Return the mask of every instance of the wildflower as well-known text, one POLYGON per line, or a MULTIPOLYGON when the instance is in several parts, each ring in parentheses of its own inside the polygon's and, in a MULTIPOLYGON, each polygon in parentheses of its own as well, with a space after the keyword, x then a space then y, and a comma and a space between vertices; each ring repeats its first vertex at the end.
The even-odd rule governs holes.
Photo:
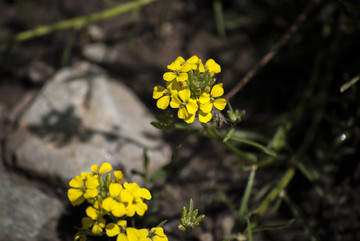
POLYGON ((129 241, 167 241, 168 239, 166 235, 164 233, 162 228, 160 227, 155 227, 157 228, 152 228, 150 231, 146 229, 142 229, 128 228, 126 232, 127 232, 128 237, 129 241))
POLYGON ((117 241, 128 241, 128 238, 125 232, 127 224, 126 225, 126 220, 120 220, 116 223, 111 223, 107 224, 105 228, 107 237, 108 236, 111 237, 117 236, 117 241))
POLYGON ((207 123, 212 117, 211 111, 214 105, 218 110, 222 110, 225 108, 227 101, 223 98, 217 98, 223 95, 224 91, 221 82, 221 84, 214 85, 212 89, 211 90, 210 94, 205 92, 199 97, 200 106, 199 117, 200 122, 207 123))
POLYGON ((187 71, 188 73, 188 70, 186 66, 184 66, 185 61, 180 55, 176 60, 166 67, 170 70, 172 70, 173 71, 164 73, 163 78, 166 81, 173 81, 174 79, 179 82, 182 82, 187 80, 188 76, 187 71))
POLYGON ((80 176, 75 176, 71 181, 70 179, 69 186, 71 187, 68 191, 68 197, 70 201, 73 206, 80 205, 85 199, 97 197, 98 193, 97 187, 99 186, 99 181, 97 177, 95 176, 91 176, 91 174, 87 173, 82 173, 82 175, 80 176))
POLYGON ((198 105, 196 100, 192 98, 191 97, 191 93, 189 89, 185 89, 178 92, 178 96, 174 96, 170 104, 171 108, 179 108, 178 113, 178 118, 183 119, 188 123, 192 123, 193 122, 195 118, 195 114, 198 109, 198 105))
POLYGON ((112 167, 110 163, 106 162, 102 164, 100 168, 100 165, 93 165, 91 166, 91 170, 94 174, 94 175, 96 174, 101 175, 112 170, 112 167))
POLYGON ((149 200, 151 199, 151 195, 149 191, 145 188, 141 188, 135 183, 129 183, 125 182, 124 185, 124 189, 125 189, 122 194, 122 198, 127 200, 126 204, 126 215, 130 217, 134 216, 136 212, 139 216, 143 216, 145 212, 148 208, 146 204, 143 201, 143 199, 149 200))
POLYGON ((156 104, 159 109, 161 109, 165 110, 168 106, 170 102, 170 90, 165 88, 162 86, 159 85, 154 87, 153 96, 154 99, 158 99, 156 104))
POLYGON ((91 218, 93 220, 97 220, 101 215, 101 207, 100 200, 99 202, 98 200, 94 202, 93 206, 90 206, 86 208, 86 212, 87 216, 91 218))
POLYGON ((183 66, 183 70, 187 70, 185 71, 187 72, 191 70, 196 70, 198 68, 198 64, 202 62, 201 61, 197 56, 193 56, 191 57, 187 60, 183 66))
POLYGON ((122 171, 118 170, 113 172, 114 173, 115 181, 119 183, 121 183, 124 177, 124 175, 122 171))
POLYGON ((219 64, 216 63, 213 59, 209 59, 205 64, 205 65, 211 76, 212 76, 217 73, 220 73, 221 72, 221 68, 219 64))
POLYGON ((212 111, 213 107, 214 107, 221 111, 225 108, 227 102, 224 98, 220 98, 224 92, 222 84, 215 85, 216 80, 213 76, 216 74, 221 72, 221 66, 212 59, 208 59, 204 65, 197 56, 193 56, 185 61, 181 56, 166 67, 172 72, 166 72, 163 76, 166 83, 166 88, 159 85, 154 87, 153 98, 157 100, 157 108, 165 110, 170 104, 170 107, 178 109, 177 115, 179 119, 183 119, 187 123, 192 123, 198 115, 200 122, 205 123, 209 122, 213 118, 212 111))
POLYGON ((124 202, 128 202, 129 200, 130 199, 126 196, 122 195, 123 188, 121 184, 119 183, 111 183, 109 186, 109 194, 110 196, 104 199, 102 203, 102 207, 107 211, 112 213, 115 217, 121 217, 125 215, 125 206, 124 202))

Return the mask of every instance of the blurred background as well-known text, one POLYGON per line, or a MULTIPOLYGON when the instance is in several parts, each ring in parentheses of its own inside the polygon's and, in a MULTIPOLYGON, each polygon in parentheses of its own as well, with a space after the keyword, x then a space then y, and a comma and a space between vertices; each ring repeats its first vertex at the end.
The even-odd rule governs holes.
MULTIPOLYGON (((162 76, 169 64, 179 56, 186 58, 196 55, 204 61, 212 57, 223 69, 216 79, 224 84, 225 94, 231 91, 250 69, 279 42, 294 22, 307 7, 312 6, 311 10, 305 12, 306 19, 270 61, 255 73, 254 77, 230 99, 232 107, 247 111, 239 128, 268 138, 272 137, 280 126, 287 128, 286 143, 280 152, 279 160, 259 170, 253 190, 254 194, 279 173, 285 170, 293 157, 301 159, 301 166, 286 191, 303 214, 291 227, 280 231, 262 232, 254 236, 254 240, 360 240, 360 167, 359 163, 360 131, 359 127, 360 103, 358 80, 360 76, 360 3, 355 0, 319 1, 303 0, 299 1, 281 0, 276 1, 220 0, 195 1, 187 0, 161 0, 150 2, 113 17, 23 40, 11 38, 24 31, 44 25, 50 25, 63 20, 84 16, 115 7, 128 1, 107 0, 79 1, 59 0, 1 0, 0 5, 0 149, 2 187, 12 183, 27 187, 31 187, 66 204, 66 185, 55 178, 48 182, 48 177, 17 165, 16 155, 12 156, 6 152, 9 135, 17 130, 22 115, 58 71, 84 61, 101 68, 114 80, 123 84, 139 99, 151 115, 160 114, 152 98, 153 86, 162 84, 162 76)), ((248 175, 242 171, 242 164, 234 159, 229 152, 214 142, 193 136, 186 142, 180 155, 183 161, 179 169, 168 170, 168 175, 154 185, 160 201, 155 201, 153 213, 160 219, 169 219, 169 240, 179 240, 174 227, 182 206, 192 197, 200 210, 207 215, 207 219, 199 230, 190 235, 191 240, 221 240, 232 231, 226 228, 234 224, 229 205, 214 194, 214 190, 221 189, 230 201, 238 205, 248 175), (164 193, 172 193, 173 199, 166 200, 164 193)), ((31 240, 71 240, 77 220, 71 220, 73 209, 67 205, 65 210, 51 218, 51 222, 38 228, 51 230, 47 232, 39 231, 33 234, 31 240)), ((266 215, 264 223, 288 220, 293 216, 291 207, 281 204, 277 210, 266 215)), ((180 139, 178 133, 165 132, 163 138, 174 148, 180 139)), ((0 223, 0 230, 5 229, 6 223, 3 219, 0 223)), ((5 193, 0 193, 0 200, 5 201, 5 193)), ((10 240, 25 240, 24 237, 14 237, 10 240)), ((8 240, 9 236, 3 237, 0 231, 0 240, 8 240)), ((12 214, 1 210, 3 217, 12 214)))

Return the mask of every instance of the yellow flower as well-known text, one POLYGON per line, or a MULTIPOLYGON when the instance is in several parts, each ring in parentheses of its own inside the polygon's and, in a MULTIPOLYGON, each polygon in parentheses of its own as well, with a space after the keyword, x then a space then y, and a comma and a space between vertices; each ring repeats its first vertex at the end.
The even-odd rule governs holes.
POLYGON ((205 64, 205 65, 211 76, 212 76, 216 73, 220 73, 221 72, 221 68, 219 64, 216 63, 213 59, 209 59, 205 64))
POLYGON ((101 175, 112 170, 112 167, 110 163, 106 162, 102 164, 101 167, 99 166, 101 165, 93 165, 91 166, 91 170, 94 174, 98 174, 101 175), (100 169, 98 168, 100 167, 100 169))
POLYGON ((124 177, 124 175, 122 171, 118 170, 117 170, 113 172, 115 173, 114 174, 115 180, 116 182, 121 183, 124 177))
POLYGON ((149 231, 147 229, 143 229, 127 228, 126 232, 129 241, 150 241, 152 240, 148 238, 149 231))
POLYGON ((163 78, 166 81, 173 81, 174 79, 179 82, 182 82, 187 80, 188 78, 188 73, 187 75, 188 70, 186 66, 184 67, 185 60, 180 56, 176 59, 176 60, 166 67, 170 70, 172 70, 173 71, 164 73, 163 78))
POLYGON ((178 92, 178 96, 173 97, 171 103, 170 101, 170 106, 173 108, 179 108, 178 113, 178 118, 185 120, 185 122, 189 123, 193 122, 195 118, 195 114, 198 109, 199 108, 196 100, 192 98, 191 97, 191 93, 189 89, 185 89, 178 92))
POLYGON ((97 187, 99 186, 99 181, 97 176, 93 176, 89 175, 83 172, 81 176, 75 176, 71 181, 70 179, 69 185, 70 187, 67 194, 70 201, 73 206, 79 205, 86 199, 97 197, 98 193, 97 187))
POLYGON ((126 227, 127 225, 126 220, 120 220, 116 223, 111 223, 107 224, 105 228, 107 236, 112 237, 116 236, 117 234, 117 241, 128 241, 128 238, 126 234, 125 233, 126 227))
POLYGON ((134 216, 136 212, 139 216, 143 216, 145 212, 148 208, 146 204, 143 201, 143 199, 150 200, 151 198, 151 193, 145 188, 141 188, 135 183, 129 183, 125 182, 124 185, 124 190, 122 193, 122 200, 127 200, 125 204, 126 208, 126 215, 130 217, 134 216))
POLYGON ((168 239, 166 235, 165 235, 162 227, 154 227, 156 228, 152 228, 149 233, 150 239, 153 241, 167 241, 168 239))
POLYGON ((211 120, 212 116, 211 111, 214 105, 218 110, 222 110, 225 108, 226 104, 226 99, 222 98, 217 98, 221 96, 224 94, 223 86, 222 82, 221 84, 214 85, 212 89, 211 90, 210 94, 205 92, 199 97, 200 106, 199 117, 200 122, 206 123, 211 120))
POLYGON ((94 202, 93 206, 90 206, 86 208, 86 212, 87 216, 91 218, 93 220, 97 220, 101 215, 101 207, 100 200, 99 202, 98 200, 94 202))
POLYGON ((109 186, 109 192, 110 196, 104 199, 102 203, 102 205, 103 209, 107 211, 112 213, 115 217, 121 217, 125 215, 126 210, 125 205, 124 203, 130 201, 129 198, 123 195, 123 188, 121 184, 119 183, 111 183, 109 186))
POLYGON ((98 192, 97 187, 98 187, 100 183, 99 182, 98 176, 91 176, 89 177, 88 177, 85 183, 85 190, 84 195, 83 195, 85 199, 94 198, 98 195, 98 192))
POLYGON ((156 104, 159 109, 165 110, 168 106, 170 102, 170 90, 159 85, 154 87, 153 96, 154 99, 158 99, 156 104))
POLYGON ((198 64, 202 62, 201 61, 197 56, 193 56, 191 57, 187 60, 183 66, 183 70, 187 72, 191 70, 196 70, 198 68, 198 64))
POLYGON ((144 229, 127 228, 127 232, 128 238, 129 241, 168 241, 168 239, 166 235, 164 233, 162 228, 160 227, 155 227, 150 230, 144 229))

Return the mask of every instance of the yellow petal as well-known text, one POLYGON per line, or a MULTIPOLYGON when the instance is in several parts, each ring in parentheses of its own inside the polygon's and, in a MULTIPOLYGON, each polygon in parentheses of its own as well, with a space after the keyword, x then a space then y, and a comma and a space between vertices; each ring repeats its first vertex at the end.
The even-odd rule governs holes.
POLYGON ((187 110, 189 114, 195 114, 198 109, 197 101, 191 98, 188 101, 188 103, 186 105, 187 110))
POLYGON ((106 235, 110 237, 112 237, 118 235, 120 232, 120 227, 114 223, 108 223, 105 228, 106 232, 106 235))
POLYGON ((81 197, 73 201, 71 201, 71 203, 74 207, 75 206, 82 204, 85 200, 84 196, 81 196, 81 197))
POLYGON ((178 92, 179 96, 180 97, 182 101, 186 102, 190 99, 191 93, 189 89, 186 89, 182 90, 178 92))
POLYGON ((150 232, 153 233, 157 234, 156 235, 153 239, 153 241, 168 241, 168 239, 166 235, 165 235, 162 227, 154 227, 156 228, 152 228, 150 232))
POLYGON ((98 224, 94 224, 94 226, 92 228, 92 233, 96 235, 100 234, 102 231, 102 229, 100 225, 98 224))
POLYGON ((177 57, 175 61, 179 62, 181 65, 185 62, 184 58, 182 56, 178 56, 180 57, 177 57))
POLYGON ((189 115, 186 109, 187 108, 181 107, 183 108, 179 108, 178 113, 178 115, 177 113, 179 119, 183 119, 187 118, 188 114, 189 115))
POLYGON ((87 189, 84 194, 84 198, 88 199, 91 198, 95 198, 98 194, 98 190, 96 189, 87 189))
POLYGON ((177 59, 174 61, 169 65, 167 65, 167 68, 170 70, 176 71, 177 70, 181 67, 181 65, 180 61, 178 61, 177 59))
POLYGON ((213 103, 215 107, 219 110, 223 110, 225 107, 227 103, 226 99, 222 98, 218 99, 216 99, 213 103))
POLYGON ((100 168, 99 174, 103 174, 112 170, 112 167, 110 163, 106 162, 105 163, 104 162, 100 168))
POLYGON ((154 99, 157 99, 163 96, 165 93, 166 88, 165 88, 162 86, 159 85, 154 87, 153 96, 154 99))
POLYGON ((193 56, 191 57, 186 61, 187 63, 196 64, 199 62, 199 58, 197 56, 193 56))
POLYGON ((195 118, 195 114, 188 114, 188 115, 184 120, 185 122, 189 124, 190 123, 194 122, 195 118))
POLYGON ((159 99, 158 100, 156 104, 158 108, 164 110, 169 106, 170 100, 170 96, 164 96, 159 99))
POLYGON ((69 185, 71 187, 75 188, 79 188, 83 187, 84 183, 83 184, 83 179, 79 176, 75 176, 74 178, 70 180, 69 185))
POLYGON ((102 208, 109 212, 112 210, 114 202, 116 202, 113 198, 109 197, 105 198, 102 202, 102 208))
POLYGON ((117 237, 117 241, 129 241, 127 235, 124 233, 120 233, 117 237))
POLYGON ((206 104, 204 103, 210 102, 210 96, 209 94, 204 92, 205 93, 202 93, 198 99, 201 104, 206 104))
POLYGON ((122 185, 119 183, 111 183, 109 186, 109 190, 110 196, 114 197, 118 197, 123 189, 122 185))
POLYGON ((201 111, 199 111, 199 121, 203 123, 206 123, 210 121, 212 117, 212 116, 211 112, 207 113, 205 113, 201 111))
POLYGON ((94 207, 90 206, 86 208, 86 212, 87 216, 91 218, 92 220, 96 220, 99 216, 99 215, 97 211, 94 207))
POLYGON ((117 217, 121 217, 125 215, 125 213, 126 209, 124 204, 116 201, 114 201, 112 205, 112 214, 117 217))
POLYGON ((83 192, 79 189, 70 188, 67 193, 68 197, 71 203, 72 202, 73 202, 77 200, 78 200, 81 196, 82 198, 83 192))
POLYGON ((177 95, 175 95, 171 98, 170 107, 175 108, 179 108, 182 102, 180 100, 177 95))
POLYGON ((132 194, 128 191, 130 190, 123 190, 121 193, 120 198, 122 203, 123 202, 128 203, 132 202, 134 198, 132 194))
POLYGON ((127 227, 127 221, 125 220, 119 220, 117 223, 117 225, 125 228, 127 227))
POLYGON ((90 177, 89 177, 85 183, 85 187, 88 189, 92 189, 97 188, 98 185, 99 187, 99 183, 98 176, 92 176, 90 177))
POLYGON ((206 64, 205 64, 209 71, 212 75, 216 73, 220 73, 221 72, 221 68, 219 64, 218 64, 212 59, 208 59, 210 60, 207 60, 206 64))
POLYGON ((223 85, 221 82, 220 84, 214 85, 211 91, 211 96, 214 97, 219 97, 223 95, 224 93, 223 85))
POLYGON ((136 207, 136 206, 132 204, 128 206, 127 205, 126 211, 126 215, 129 217, 133 217, 135 215, 136 207))
POLYGON ((205 68, 203 64, 200 64, 198 68, 199 68, 199 72, 203 73, 204 71, 205 73, 205 68))
POLYGON ((97 172, 99 167, 99 165, 92 165, 91 168, 92 173, 93 172, 97 172))
POLYGON ((153 197, 151 197, 151 193, 145 188, 141 188, 140 191, 139 196, 147 200, 149 200, 153 197))
POLYGON ((183 82, 187 80, 188 78, 188 74, 186 73, 181 73, 176 77, 176 81, 181 82, 183 82))
POLYGON ((213 105, 210 101, 204 104, 201 104, 200 106, 200 110, 205 113, 210 113, 212 109, 213 105))
POLYGON ((174 72, 167 72, 163 74, 163 79, 166 81, 170 81, 174 80, 177 76, 174 72))

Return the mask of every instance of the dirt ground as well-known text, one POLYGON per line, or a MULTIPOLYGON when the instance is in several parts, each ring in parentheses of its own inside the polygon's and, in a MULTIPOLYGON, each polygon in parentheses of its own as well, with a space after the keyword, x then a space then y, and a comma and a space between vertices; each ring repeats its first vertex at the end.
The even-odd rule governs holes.
MULTIPOLYGON (((162 0, 143 7, 137 19, 134 12, 91 24, 78 30, 66 30, 22 42, 0 45, 0 140, 2 145, 6 136, 16 124, 17 117, 55 71, 76 61, 85 60, 99 64, 114 78, 128 85, 154 114, 159 113, 152 98, 153 86, 160 83, 167 65, 178 56, 189 57, 196 54, 203 59, 213 58, 222 66, 222 73, 217 77, 224 85, 225 92, 230 91, 241 78, 279 39, 309 1, 261 1, 254 3, 245 0, 223 1, 223 9, 227 20, 226 37, 221 37, 217 31, 212 1, 162 0), (88 56, 84 50, 93 44, 100 44, 111 58, 95 59, 88 56)), ((299 31, 267 66, 258 73, 232 100, 232 105, 247 111, 244 121, 240 125, 241 129, 257 130, 267 137, 273 132, 272 126, 284 113, 294 110, 303 97, 308 105, 299 115, 285 153, 293 151, 301 142, 319 112, 304 96, 315 96, 327 87, 327 100, 323 105, 324 118, 318 124, 311 145, 318 145, 307 149, 306 161, 310 161, 317 157, 334 161, 331 173, 324 170, 328 163, 317 162, 312 165, 323 165, 324 169, 319 168, 321 175, 313 184, 298 171, 286 191, 302 210, 318 240, 360 240, 360 170, 358 150, 360 145, 359 118, 359 91, 355 86, 343 95, 338 90, 344 82, 359 74, 359 33, 359 15, 340 3, 322 3, 310 15, 299 31), (347 133, 346 143, 336 149, 331 150, 337 135, 347 133), (324 195, 318 195, 314 183, 322 188, 324 195), (317 63, 322 63, 317 72, 313 70, 317 63), (348 148, 348 154, 339 152, 348 148), (318 83, 312 79, 321 79, 318 83)), ((168 219, 168 229, 175 229, 180 209, 192 198, 197 208, 207 216, 200 229, 190 234, 191 240, 222 240, 229 217, 233 217, 235 211, 219 200, 214 193, 218 190, 224 191, 234 203, 239 204, 248 175, 225 148, 214 141, 191 135, 181 150, 181 165, 170 171, 168 177, 155 185, 155 190, 161 198, 154 205, 158 208, 153 211, 161 219, 168 219)), ((0 2, 0 40, 37 26, 91 13, 108 8, 111 1, 69 1, 51 0, 21 1, 7 0, 0 2)), ((266 231, 255 234, 254 240, 310 240, 299 220, 287 229, 276 231, 266 231)), ((277 212, 266 215, 263 220, 264 224, 285 222, 293 217, 287 205, 281 205, 277 212)), ((259 170, 253 192, 255 193, 284 166, 280 165, 259 170)), ((66 239, 73 235, 70 222, 59 224, 59 237, 66 239)), ((165 136, 174 147, 181 138, 181 134, 165 132, 165 136)), ((169 240, 179 240, 178 232, 169 233, 169 240)))

